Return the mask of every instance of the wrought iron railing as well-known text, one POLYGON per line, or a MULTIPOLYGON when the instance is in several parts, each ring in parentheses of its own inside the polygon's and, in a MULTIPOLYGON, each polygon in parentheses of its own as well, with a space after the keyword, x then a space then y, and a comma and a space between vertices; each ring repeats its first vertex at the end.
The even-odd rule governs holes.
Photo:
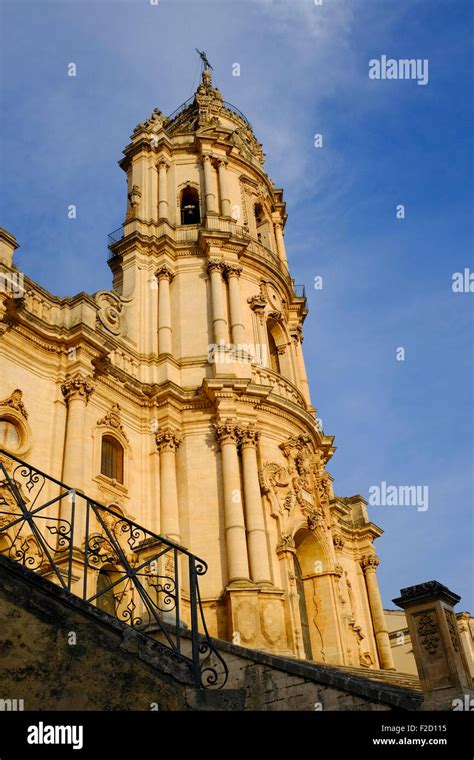
MULTIPOLYGON (((198 224, 175 226, 167 223, 167 232, 171 230, 176 242, 194 242, 198 240, 200 229, 214 231, 227 232, 250 241, 249 250, 265 258, 273 264, 285 277, 290 279, 296 298, 306 298, 305 285, 295 285, 294 280, 290 277, 287 264, 273 251, 251 235, 248 229, 240 225, 236 221, 215 216, 206 215, 198 224)), ((108 235, 109 243, 108 247, 112 250, 108 258, 109 262, 115 255, 112 246, 124 237, 124 229, 121 227, 108 235)))
POLYGON ((113 509, 107 507, 51 477, 31 465, 0 449, 0 553, 28 569, 44 576, 70 593, 97 607, 143 633, 151 635, 174 658, 189 665, 196 687, 221 688, 226 684, 228 672, 226 664, 209 635, 204 616, 198 581, 207 571, 207 563, 180 546, 146 529, 113 509))
POLYGON ((124 237, 124 231, 123 226, 121 226, 109 234, 108 235, 108 245, 109 247, 120 240, 124 237))
POLYGON ((296 297, 301 298, 306 298, 306 296, 305 285, 299 284, 300 285, 296 284, 294 286, 294 292, 296 297))

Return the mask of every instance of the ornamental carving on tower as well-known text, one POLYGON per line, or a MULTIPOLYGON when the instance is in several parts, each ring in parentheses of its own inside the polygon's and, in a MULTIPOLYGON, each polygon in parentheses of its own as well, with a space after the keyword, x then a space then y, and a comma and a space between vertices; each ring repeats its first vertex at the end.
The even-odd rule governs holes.
POLYGON ((11 394, 11 395, 4 400, 0 402, 0 406, 6 406, 16 410, 21 413, 24 418, 28 420, 28 414, 22 399, 22 390, 16 388, 11 394))
POLYGON ((291 533, 290 528, 304 520, 311 532, 328 526, 328 512, 331 477, 324 471, 323 464, 326 460, 326 455, 317 450, 316 455, 312 448, 312 440, 309 435, 300 435, 286 440, 280 447, 286 460, 286 466, 275 462, 264 463, 261 474, 262 491, 266 494, 270 503, 272 516, 279 520, 281 536, 291 533))
POLYGON ((97 426, 106 426, 112 428, 117 431, 128 441, 128 437, 124 428, 122 424, 121 417, 121 408, 119 404, 115 402, 107 414, 97 422, 97 426))
POLYGON ((134 184, 131 190, 128 194, 128 206, 126 216, 126 222, 136 218, 138 213, 138 209, 140 204, 140 200, 142 195, 141 191, 138 185, 134 184))
POLYGON ((121 314, 123 306, 119 297, 114 293, 110 291, 100 291, 93 296, 99 307, 97 314, 97 322, 114 335, 119 335, 121 331, 121 314))

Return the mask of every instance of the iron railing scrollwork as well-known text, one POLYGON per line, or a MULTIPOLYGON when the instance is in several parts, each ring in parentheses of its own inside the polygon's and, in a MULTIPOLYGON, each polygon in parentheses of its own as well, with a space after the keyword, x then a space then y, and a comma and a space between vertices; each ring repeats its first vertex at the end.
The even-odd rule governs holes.
POLYGON ((0 449, 0 553, 57 584, 65 590, 146 634, 150 635, 176 660, 187 663, 192 672, 196 687, 221 688, 225 685, 228 673, 226 663, 214 645, 207 629, 199 587, 199 578, 207 572, 207 563, 182 547, 134 522, 118 510, 105 506, 42 472, 31 465, 0 449))

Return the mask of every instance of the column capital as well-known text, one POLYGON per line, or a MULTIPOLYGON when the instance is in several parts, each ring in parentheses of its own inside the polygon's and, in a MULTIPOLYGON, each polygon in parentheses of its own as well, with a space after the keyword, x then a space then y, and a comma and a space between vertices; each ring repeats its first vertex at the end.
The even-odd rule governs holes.
POLYGON ((302 332, 302 327, 298 325, 298 326, 294 327, 290 329, 290 335, 293 340, 295 344, 301 343, 302 344, 304 340, 303 331, 302 332))
POLYGON ((181 435, 174 431, 169 429, 168 429, 157 432, 155 435, 155 440, 157 449, 159 452, 166 451, 176 451, 181 443, 182 439, 181 435))
POLYGON ((379 564, 379 559, 375 553, 372 553, 367 555, 363 555, 360 559, 360 564, 365 574, 366 570, 373 570, 375 571, 379 564))
POLYGON ((95 388, 95 387, 90 376, 86 377, 80 373, 76 373, 73 377, 67 379, 62 383, 61 388, 66 403, 73 399, 83 399, 87 403, 95 388))
POLYGON ((160 157, 156 165, 159 169, 163 169, 168 170, 170 167, 170 163, 168 159, 164 156, 160 157))
POLYGON ((156 270, 155 275, 158 281, 161 279, 166 279, 170 282, 174 278, 175 274, 174 272, 168 264, 164 263, 156 270))
POLYGON ((215 271, 219 271, 222 275, 225 271, 226 264, 221 260, 223 259, 211 258, 208 262, 207 266, 207 270, 210 275, 215 271))
POLYGON ((210 154, 205 153, 207 154, 202 154, 202 162, 204 163, 211 162, 213 156, 210 154))
POLYGON ((247 428, 242 428, 239 437, 242 448, 249 447, 256 448, 260 434, 260 431, 255 427, 250 424, 247 428))
POLYGON ((221 446, 224 444, 229 443, 238 444, 240 440, 241 431, 238 425, 232 422, 226 422, 222 423, 218 423, 214 425, 217 440, 221 446))
POLYGON ((218 158, 217 161, 217 166, 220 168, 226 168, 228 165, 228 160, 225 158, 218 158))
POLYGON ((235 276, 235 277, 239 278, 243 270, 242 266, 236 263, 225 263, 224 266, 225 273, 227 277, 235 276))

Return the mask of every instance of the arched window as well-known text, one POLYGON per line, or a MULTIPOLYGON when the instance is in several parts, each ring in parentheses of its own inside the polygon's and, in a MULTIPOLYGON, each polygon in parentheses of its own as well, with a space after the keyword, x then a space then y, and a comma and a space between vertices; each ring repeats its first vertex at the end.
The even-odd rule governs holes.
POLYGON ((107 570, 101 569, 97 580, 97 587, 96 592, 101 595, 97 597, 97 607, 108 614, 115 616, 116 612, 116 603, 113 589, 109 588, 109 587, 113 581, 111 575, 107 570))
POLYGON ((281 374, 280 364, 278 351, 276 343, 270 328, 267 325, 268 341, 270 360, 270 366, 272 370, 280 374, 281 374))
POLYGON ((271 248, 270 242, 269 223, 265 215, 265 213, 261 204, 257 203, 254 207, 255 219, 257 234, 257 238, 259 242, 267 248, 271 248))
POLYGON ((19 446, 21 440, 19 430, 10 420, 1 417, 0 422, 0 448, 15 449, 19 446))
POLYGON ((102 439, 101 456, 101 474, 118 482, 123 483, 124 450, 120 443, 113 437, 109 435, 105 435, 102 439))
POLYGON ((181 224, 183 225, 200 224, 199 198, 198 190, 190 186, 186 186, 182 191, 180 208, 181 212, 181 224))

